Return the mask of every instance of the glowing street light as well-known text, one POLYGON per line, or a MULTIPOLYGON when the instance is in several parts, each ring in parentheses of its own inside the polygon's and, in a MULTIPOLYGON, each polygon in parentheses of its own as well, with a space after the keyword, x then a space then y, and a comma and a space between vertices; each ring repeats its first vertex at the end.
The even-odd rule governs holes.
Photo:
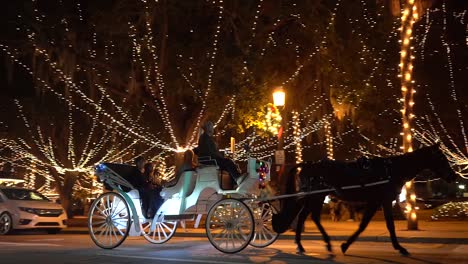
MULTIPOLYGON (((282 167, 284 170, 285 158, 285 153, 283 145, 284 145, 284 129, 285 115, 281 120, 281 127, 278 134, 278 147, 276 151, 275 152, 275 163, 277 164, 276 169, 278 173, 278 183, 282 182, 281 181, 282 167)), ((284 108, 285 104, 285 91, 282 86, 279 86, 274 89, 273 94, 273 103, 275 107, 280 107, 284 108)))
POLYGON ((285 106, 285 92, 282 86, 277 86, 279 87, 276 87, 273 93, 273 102, 276 107, 281 106, 285 106))

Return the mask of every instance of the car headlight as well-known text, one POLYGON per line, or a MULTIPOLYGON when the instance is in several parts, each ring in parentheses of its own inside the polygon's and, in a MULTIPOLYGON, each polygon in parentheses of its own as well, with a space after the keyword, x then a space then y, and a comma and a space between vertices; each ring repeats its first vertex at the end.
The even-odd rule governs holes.
POLYGON ((26 212, 33 214, 37 214, 36 210, 33 208, 23 207, 19 207, 20 210, 26 212))

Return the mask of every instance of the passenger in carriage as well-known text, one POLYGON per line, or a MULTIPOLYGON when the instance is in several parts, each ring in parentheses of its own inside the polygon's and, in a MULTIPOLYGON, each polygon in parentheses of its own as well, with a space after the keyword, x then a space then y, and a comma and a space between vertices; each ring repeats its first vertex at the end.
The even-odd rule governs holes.
POLYGON ((137 156, 139 157, 135 158, 135 164, 138 170, 143 174, 144 172, 144 167, 147 162, 147 160, 142 156, 137 156))
POLYGON ((203 126, 203 132, 198 141, 198 146, 195 150, 195 154, 199 156, 209 156, 214 159, 215 159, 220 168, 221 169, 227 171, 230 175, 237 183, 239 185, 243 178, 241 176, 241 172, 237 164, 234 163, 234 161, 228 158, 224 158, 222 154, 220 153, 217 145, 213 137, 214 130, 214 126, 211 121, 207 121, 203 126))
POLYGON ((195 155, 193 151, 189 149, 185 151, 183 159, 183 163, 178 170, 174 178, 170 181, 163 185, 165 187, 172 186, 176 184, 179 181, 180 177, 184 172, 189 171, 194 171, 197 165, 195 159, 195 155))
POLYGON ((163 202, 163 198, 159 195, 162 189, 162 181, 161 176, 157 168, 157 163, 146 163, 144 167, 144 185, 143 190, 144 188, 144 193, 142 199, 142 207, 144 216, 148 218, 153 218, 159 208, 163 202))
POLYGON ((143 175, 144 171, 144 167, 147 162, 145 158, 141 156, 138 156, 135 160, 136 169, 132 178, 129 179, 129 181, 135 188, 140 189, 144 184, 144 177, 143 175))
POLYGON ((156 174, 155 167, 153 163, 148 163, 146 159, 142 156, 138 156, 135 160, 135 166, 136 164, 134 175, 128 181, 138 190, 140 197, 141 201, 142 211, 145 217, 152 218, 156 212, 162 202, 162 197, 160 196, 161 186, 160 182, 154 180, 158 178, 156 174))

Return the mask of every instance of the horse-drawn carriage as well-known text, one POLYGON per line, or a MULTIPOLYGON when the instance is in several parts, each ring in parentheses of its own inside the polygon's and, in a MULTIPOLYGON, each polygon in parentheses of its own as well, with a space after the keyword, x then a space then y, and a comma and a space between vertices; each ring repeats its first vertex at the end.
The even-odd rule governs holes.
POLYGON ((139 193, 129 182, 134 167, 126 164, 105 163, 99 164, 96 168, 96 173, 100 179, 111 191, 104 193, 95 200, 89 209, 88 224, 92 240, 101 248, 110 249, 117 247, 129 236, 143 236, 147 241, 157 244, 166 243, 175 233, 179 221, 195 221, 195 228, 199 226, 202 215, 206 215, 206 234, 209 240, 214 247, 224 253, 235 253, 240 251, 250 244, 255 247, 266 247, 272 243, 278 238, 279 234, 273 231, 271 220, 274 208, 267 202, 262 202, 257 198, 260 194, 259 181, 271 179, 269 174, 270 162, 249 158, 247 167, 248 174, 236 188, 222 183, 227 180, 220 171, 214 160, 207 160, 208 165, 201 165, 194 171, 186 171, 180 177, 177 183, 173 186, 162 189, 161 194, 164 201, 153 218, 149 220, 143 216, 139 193))
POLYGON ((142 235, 151 243, 164 243, 174 235, 178 221, 196 219, 195 227, 199 225, 201 215, 206 214, 206 233, 209 240, 215 248, 226 253, 239 252, 249 244, 256 247, 265 247, 274 242, 279 236, 277 232, 284 232, 297 215, 297 223, 295 240, 299 253, 305 252, 299 239, 305 219, 310 212, 327 245, 327 250, 332 251, 330 239, 320 222, 320 213, 325 195, 333 193, 346 200, 367 202, 365 212, 358 229, 341 247, 343 254, 365 229, 378 208, 383 208, 393 247, 404 255, 409 255, 408 251, 398 243, 394 226, 391 204, 405 183, 415 178, 418 173, 424 169, 429 169, 436 175, 448 182, 454 182, 457 176, 441 149, 439 143, 435 145, 418 149, 413 152, 386 158, 374 158, 366 161, 365 167, 360 161, 348 162, 325 160, 319 162, 298 164, 291 170, 286 187, 286 194, 272 197, 259 197, 259 180, 269 180, 270 163, 250 158, 248 162, 248 176, 235 188, 224 188, 216 165, 208 165, 197 168, 196 172, 185 172, 174 187, 164 188, 161 193, 165 200, 152 220, 142 216, 138 192, 123 176, 124 169, 132 166, 117 164, 100 164, 97 168, 97 176, 115 191, 102 194, 91 206, 88 221, 91 237, 98 246, 110 249, 119 246, 128 235, 142 235), (268 201, 285 199, 280 211, 276 212, 268 201), (296 176, 304 184, 299 191, 295 188, 296 176), (129 192, 125 192, 122 188, 128 188, 129 192))

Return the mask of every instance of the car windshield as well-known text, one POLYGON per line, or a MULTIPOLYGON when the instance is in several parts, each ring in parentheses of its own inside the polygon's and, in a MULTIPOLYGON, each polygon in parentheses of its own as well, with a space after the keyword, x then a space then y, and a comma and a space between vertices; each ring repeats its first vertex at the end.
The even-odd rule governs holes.
POLYGON ((39 201, 48 201, 50 200, 38 192, 32 190, 18 189, 1 189, 8 199, 13 200, 18 200, 39 201))

